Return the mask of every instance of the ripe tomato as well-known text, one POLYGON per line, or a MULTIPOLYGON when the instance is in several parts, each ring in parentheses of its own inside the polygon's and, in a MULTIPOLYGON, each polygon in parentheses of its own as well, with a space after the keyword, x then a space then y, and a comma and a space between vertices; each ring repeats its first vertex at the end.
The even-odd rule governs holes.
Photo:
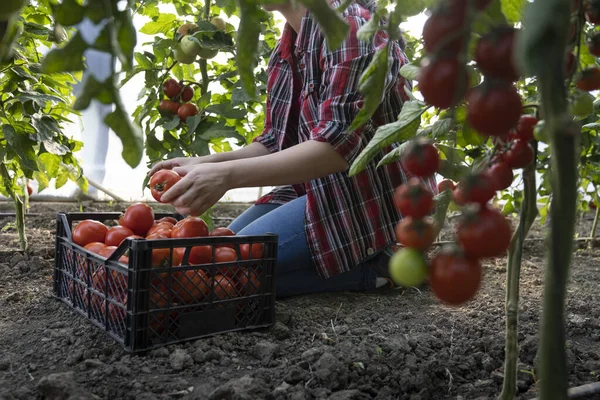
POLYGON ((128 237, 134 235, 133 231, 123 226, 114 226, 108 229, 106 236, 105 241, 106 246, 119 246, 122 242, 124 240, 128 237))
MULTIPOLYGON (((215 249, 215 263, 228 263, 236 261, 238 259, 237 254, 235 250, 227 247, 219 247, 215 249)), ((220 268, 218 273, 229 277, 233 277, 237 269, 233 266, 229 266, 220 268)))
POLYGON ((104 242, 108 229, 103 223, 93 220, 90 219, 79 222, 72 232, 72 236, 73 242, 81 246, 84 246, 90 243, 95 242, 104 242))
POLYGON ((452 58, 441 58, 430 62, 420 70, 417 78, 419 89, 425 101, 434 106, 441 109, 448 108, 463 99, 469 84, 469 77, 466 67, 456 59, 452 58))
POLYGON ((208 236, 209 232, 207 224, 199 217, 187 217, 180 221, 173 227, 172 232, 172 238, 183 238, 200 237, 204 237, 208 236))
POLYGON ((222 300, 234 297, 237 297, 237 291, 231 279, 226 276, 220 275, 216 275, 214 278, 213 289, 214 293, 217 298, 222 300))
POLYGON ((155 234, 159 234, 166 237, 166 238, 170 238, 171 236, 172 229, 174 226, 172 223, 168 222, 159 222, 161 223, 155 223, 149 230, 148 229, 147 236, 155 234))
POLYGON ((513 52, 517 29, 506 25, 494 29, 490 32, 482 37, 477 43, 474 58, 478 67, 484 75, 496 78, 500 78, 515 81, 518 79, 519 75, 515 67, 513 52))
POLYGON ((500 161, 492 165, 484 174, 489 177, 495 190, 498 191, 506 189, 513 183, 514 175, 512 169, 508 163, 500 161))
POLYGON ((125 319, 126 313, 126 309, 123 308, 111 302, 105 301, 101 301, 100 311, 103 321, 107 317, 112 326, 117 325, 123 325, 125 319), (106 304, 108 304, 108 313, 106 312, 107 308, 106 309, 106 304))
POLYGON ((229 229, 227 228, 219 227, 221 228, 216 228, 212 231, 210 232, 209 236, 235 236, 235 233, 229 229))
POLYGON ((411 217, 405 217, 396 225, 395 232, 397 241, 406 247, 424 251, 430 247, 434 239, 434 233, 433 224, 428 221, 420 219, 414 219, 411 217))
POLYGON ((432 290, 438 299, 447 304, 458 306, 472 299, 477 292, 480 286, 482 275, 482 271, 481 266, 478 260, 466 258, 458 253, 452 253, 441 251, 432 261, 430 275, 430 283, 432 290))
POLYGON ((522 101, 514 85, 503 82, 493 85, 487 85, 481 86, 472 90, 467 97, 467 120, 471 127, 483 135, 498 136, 503 135, 517 124, 522 111, 522 101))
POLYGON ((417 178, 413 178, 408 182, 402 185, 397 188, 394 195, 394 202, 399 212, 405 217, 409 216, 417 219, 422 218, 432 212, 433 204, 433 194, 417 178))
POLYGON ((425 51, 428 53, 437 53, 441 51, 456 53, 460 52, 464 48, 465 42, 464 22, 465 18, 465 9, 460 7, 451 7, 447 2, 445 6, 438 7, 426 21, 423 27, 422 35, 425 51))
POLYGON ((150 180, 149 184, 151 191, 152 196, 156 201, 161 202, 161 196, 180 180, 181 176, 172 170, 160 170, 154 174, 150 180))
POLYGON ((496 191, 495 186, 490 177, 483 173, 478 173, 465 176, 458 184, 456 190, 452 193, 456 195, 455 202, 456 204, 477 203, 483 205, 487 204, 493 197, 496 191))
POLYGON ((597 208, 597 207, 596 203, 592 200, 591 199, 588 203, 588 206, 590 210, 596 210, 597 208))
POLYGON ((585 18, 590 24, 595 25, 600 24, 600 5, 598 1, 584 1, 584 12, 585 18))
POLYGON ((85 249, 90 251, 91 252, 96 254, 100 254, 100 251, 106 247, 106 244, 99 242, 92 242, 84 246, 85 249))
POLYGON ((189 261, 190 265, 194 265, 211 264, 213 256, 213 251, 211 246, 196 246, 191 249, 188 262, 189 261))
POLYGON ((188 117, 197 115, 199 111, 198 107, 195 104, 189 103, 182 105, 179 109, 177 113, 182 122, 186 122, 188 117))
POLYGON ((178 221, 176 218, 172 217, 164 217, 162 218, 157 220, 156 223, 167 222, 172 223, 170 224, 175 225, 178 221))
POLYGON ((517 140, 512 143, 510 148, 503 154, 503 161, 507 163, 511 168, 516 169, 525 167, 533 161, 535 156, 533 148, 528 142, 521 140, 517 140))
POLYGON ((438 183, 438 191, 439 193, 443 193, 445 190, 449 190, 452 191, 455 189, 455 185, 453 181, 448 179, 444 179, 438 183))
POLYGON ((33 193, 33 189, 30 182, 28 180, 26 184, 26 188, 27 190, 28 196, 31 196, 33 193))
POLYGON ((174 273, 175 280, 173 283, 173 292, 183 303, 189 303, 202 301, 210 292, 210 284, 211 280, 205 272, 201 270, 190 270, 183 272, 178 272, 174 273))
POLYGON ((218 17, 215 17, 211 19, 211 23, 216 27, 218 31, 225 31, 226 29, 226 23, 222 18, 218 17))
POLYGON ((427 279, 427 262, 422 252, 411 248, 403 248, 394 254, 389 261, 389 272, 392 279, 396 285, 407 287, 412 287, 421 285, 427 279))
POLYGON ((538 119, 531 115, 522 115, 519 119, 516 130, 517 136, 520 140, 530 141, 534 139, 534 126, 538 123, 538 119))
POLYGON ((261 285, 260 276, 257 271, 241 267, 236 277, 236 287, 239 292, 243 295, 252 295, 256 293, 260 290, 261 285))
POLYGON ((241 260, 249 260, 251 256, 253 260, 258 259, 262 259, 264 255, 264 245, 261 243, 256 243, 250 244, 241 244, 240 246, 241 260))
POLYGON ((143 203, 134 203, 126 209, 125 213, 120 219, 120 224, 132 230, 135 235, 145 236, 148 231, 154 224, 154 213, 151 207, 143 203))
POLYGON ((173 115, 178 115, 178 112, 181 106, 182 105, 178 102, 173 101, 169 100, 162 100, 160 104, 159 105, 159 110, 160 114, 164 117, 168 117, 169 118, 175 116, 173 115))
POLYGON ((403 163, 407 171, 418 177, 427 177, 434 174, 439 169, 440 163, 439 154, 437 149, 433 144, 422 141, 413 141, 408 147, 404 154, 403 163))
POLYGON ((580 75, 576 80, 576 85, 580 90, 585 91, 592 91, 600 89, 600 68, 596 67, 589 67, 582 71, 580 75))
POLYGON ((188 102, 193 99, 194 93, 194 89, 190 86, 185 86, 183 89, 181 96, 181 100, 184 102, 188 102))
POLYGON ((511 240, 512 230, 510 223, 498 210, 486 207, 482 207, 478 212, 470 214, 465 214, 457 226, 457 233, 458 241, 468 257, 475 258, 495 257, 503 255, 506 251, 511 240))
POLYGON ((178 81, 174 79, 167 79, 163 84, 163 93, 169 98, 174 98, 179 95, 182 89, 182 88, 178 81))
POLYGON ((117 246, 106 246, 104 249, 100 250, 99 255, 103 256, 101 257, 109 258, 113 254, 116 249, 117 251, 117 246))

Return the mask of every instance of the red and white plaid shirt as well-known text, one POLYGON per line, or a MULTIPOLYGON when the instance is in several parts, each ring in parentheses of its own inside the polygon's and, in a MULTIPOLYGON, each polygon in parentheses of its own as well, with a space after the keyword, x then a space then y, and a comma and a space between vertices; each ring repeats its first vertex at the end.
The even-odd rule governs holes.
MULTIPOLYGON (((288 23, 269 61, 265 131, 255 139, 273 153, 309 140, 328 142, 351 164, 373 136, 378 126, 394 122, 407 98, 404 87, 409 84, 398 72, 407 61, 399 42, 392 43, 390 50, 391 67, 386 82, 386 94, 375 115, 360 129, 350 134, 345 132, 362 106, 364 98, 358 90, 360 76, 370 63, 376 51, 388 42, 388 35, 380 30, 370 42, 358 41, 356 33, 371 17, 370 11, 355 2, 343 13, 343 17, 350 27, 350 34, 338 50, 329 49, 317 24, 308 12, 304 18, 298 35, 288 23)), ((394 227, 401 218, 393 203, 394 189, 411 177, 402 170, 400 161, 377 169, 377 164, 387 152, 399 145, 394 144, 374 158, 361 173, 350 178, 346 172, 332 174, 300 185, 280 187, 258 200, 257 204, 271 203, 282 204, 303 195, 307 196, 305 226, 308 243, 320 276, 326 279, 347 271, 395 241, 394 227)), ((431 178, 428 182, 435 193, 435 181, 431 178)), ((334 7, 338 1, 332 1, 334 7)))

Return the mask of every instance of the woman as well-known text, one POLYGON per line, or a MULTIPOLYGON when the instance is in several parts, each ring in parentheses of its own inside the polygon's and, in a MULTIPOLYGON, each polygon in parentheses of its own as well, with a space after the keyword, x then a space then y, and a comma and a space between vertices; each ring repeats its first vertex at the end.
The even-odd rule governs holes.
MULTIPOLYGON (((170 167, 185 177, 162 196, 162 200, 173 204, 181 214, 199 215, 213 205, 230 189, 246 187, 281 186, 261 199, 231 224, 230 229, 240 235, 261 235, 268 232, 279 234, 277 269, 277 297, 285 297, 309 293, 348 290, 364 291, 389 285, 388 261, 395 248, 394 226, 401 217, 393 205, 393 190, 409 178, 402 170, 399 162, 376 168, 385 151, 378 154, 359 175, 348 177, 348 168, 373 136, 378 126, 395 121, 406 98, 404 89, 407 84, 398 72, 406 60, 402 43, 393 43, 390 50, 391 68, 386 79, 385 96, 373 118, 362 128, 352 133, 345 132, 362 106, 362 97, 358 90, 360 76, 372 59, 376 51, 388 42, 386 32, 379 32, 369 43, 358 41, 356 32, 369 20, 374 9, 373 0, 355 1, 342 15, 350 28, 349 36, 338 50, 329 49, 316 23, 304 7, 293 8, 290 3, 264 6, 267 11, 279 11, 287 20, 283 34, 269 61, 268 97, 264 132, 251 145, 236 151, 189 159, 181 158, 159 162, 149 173, 170 167)), ((338 6, 341 1, 332 1, 332 6, 338 6)))

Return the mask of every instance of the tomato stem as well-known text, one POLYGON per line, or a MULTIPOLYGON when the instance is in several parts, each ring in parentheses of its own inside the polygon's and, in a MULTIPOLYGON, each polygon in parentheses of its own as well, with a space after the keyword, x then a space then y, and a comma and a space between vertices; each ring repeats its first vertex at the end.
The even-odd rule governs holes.
POLYGON ((536 165, 534 161, 523 170, 524 190, 519 223, 512 237, 508 252, 506 301, 505 306, 506 320, 504 377, 503 388, 498 399, 505 400, 514 399, 517 389, 518 336, 519 288, 523 244, 534 221, 538 214, 536 188, 536 165))
POLYGON ((600 207, 597 207, 595 211, 595 216, 593 222, 592 228, 590 234, 590 239, 592 239, 596 236, 595 235, 600 217, 600 207))

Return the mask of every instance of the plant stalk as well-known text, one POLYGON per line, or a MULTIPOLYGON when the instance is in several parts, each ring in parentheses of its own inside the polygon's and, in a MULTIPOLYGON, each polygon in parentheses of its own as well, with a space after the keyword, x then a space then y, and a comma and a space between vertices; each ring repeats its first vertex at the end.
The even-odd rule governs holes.
POLYGON ((592 239, 596 236, 595 235, 600 217, 600 208, 598 207, 597 207, 595 212, 595 216, 593 222, 592 228, 590 234, 590 239, 592 239))
POLYGON ((21 251, 26 252, 28 248, 28 242, 25 230, 25 225, 24 221, 25 217, 25 210, 24 203, 18 195, 14 195, 13 199, 15 207, 15 217, 16 225, 19 236, 19 242, 21 251))
POLYGON ((524 192, 519 224, 512 237, 508 252, 506 300, 505 308, 506 318, 505 349, 505 359, 503 389, 498 399, 505 400, 513 399, 517 392, 518 332, 519 288, 522 254, 524 241, 538 213, 536 199, 536 165, 535 160, 523 170, 524 192))

